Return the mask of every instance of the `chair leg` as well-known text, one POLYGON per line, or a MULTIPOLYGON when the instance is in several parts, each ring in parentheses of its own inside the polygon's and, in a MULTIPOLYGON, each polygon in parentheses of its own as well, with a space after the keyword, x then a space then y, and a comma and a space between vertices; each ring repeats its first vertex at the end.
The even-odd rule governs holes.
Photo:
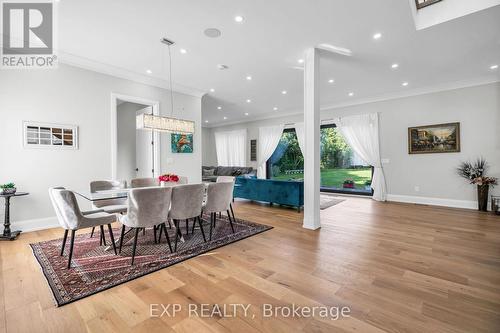
POLYGON ((68 232, 67 228, 64 232, 64 233, 61 249, 60 256, 63 256, 66 243, 68 232))
POLYGON ((236 221, 236 219, 234 213, 233 207, 231 203, 230 205, 230 209, 232 216, 233 220, 236 221))
POLYGON ((228 220, 229 218, 231 228, 233 233, 235 233, 235 232, 234 228, 233 223, 230 212, 231 211, 227 210, 228 220))
POLYGON ((125 233, 125 225, 122 225, 121 233, 120 237, 119 252, 120 254, 122 250, 123 240, 125 233))
POLYGON ((189 219, 186 219, 185 222, 186 231, 186 235, 190 234, 189 233, 189 219))
MULTIPOLYGON (((194 219, 199 221, 198 222, 201 230, 201 232, 205 243, 207 241, 206 238, 203 227, 201 220, 201 219, 199 216, 194 219)), ((196 221, 193 221, 193 226, 195 222, 196 221)))
POLYGON ((170 219, 167 219, 169 226, 170 230, 172 227, 172 225, 170 219))
POLYGON ((177 251, 177 247, 179 235, 179 224, 178 220, 174 220, 174 225, 176 229, 176 233, 175 240, 174 250, 175 252, 177 251))
POLYGON ((171 244, 170 239, 168 233, 166 229, 166 226, 164 222, 160 227, 160 231, 161 233, 161 229, 165 229, 164 230, 166 237, 170 252, 173 253, 171 244))
POLYGON ((115 242, 113 233, 112 229, 111 224, 107 224, 109 233, 113 248, 115 255, 117 255, 117 251, 115 242))
POLYGON ((95 227, 92 227, 90 238, 92 238, 95 230, 95 227))
POLYGON ((143 232, 143 234, 144 236, 146 232, 146 228, 143 228, 142 230, 143 232))
POLYGON ((134 263, 134 260, 135 256, 137 243, 138 235, 140 228, 136 228, 135 230, 135 234, 133 246, 132 253, 132 258, 131 265, 135 264, 134 263))
POLYGON ((192 228, 191 233, 194 234, 196 222, 196 218, 194 219, 193 220, 193 224, 192 228))
POLYGON ((71 263, 73 252, 74 243, 75 233, 76 232, 75 230, 71 230, 70 248, 69 251, 70 249, 69 255, 67 268, 70 269, 71 267, 71 263))
POLYGON ((154 243, 157 243, 157 226, 155 226, 157 225, 153 226, 154 236, 154 243))
POLYGON ((210 216, 210 229, 209 240, 213 239, 212 238, 212 233, 214 222, 214 217, 216 213, 211 213, 210 216))
POLYGON ((102 241, 105 247, 106 246, 107 246, 105 237, 104 228, 101 224, 100 229, 102 237, 102 241))

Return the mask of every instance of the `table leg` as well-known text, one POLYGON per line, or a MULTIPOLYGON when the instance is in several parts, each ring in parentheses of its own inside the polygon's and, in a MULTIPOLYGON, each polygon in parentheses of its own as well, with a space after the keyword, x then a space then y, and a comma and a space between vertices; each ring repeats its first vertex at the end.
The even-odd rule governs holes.
POLYGON ((16 231, 12 232, 10 228, 10 198, 11 197, 7 196, 3 199, 5 199, 5 209, 4 226, 4 230, 2 235, 0 235, 0 240, 13 240, 22 232, 20 231, 16 231))

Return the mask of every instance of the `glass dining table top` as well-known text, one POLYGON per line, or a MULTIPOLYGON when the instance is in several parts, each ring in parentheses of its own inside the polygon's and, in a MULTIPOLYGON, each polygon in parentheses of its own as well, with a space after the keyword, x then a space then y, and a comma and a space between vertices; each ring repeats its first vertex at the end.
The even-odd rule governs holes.
MULTIPOLYGON (((94 202, 102 200, 118 199, 127 198, 129 191, 133 188, 121 188, 123 189, 102 190, 104 191, 91 192, 89 189, 85 190, 73 190, 74 193, 80 196, 89 201, 94 202)), ((145 187, 148 188, 158 188, 161 186, 154 186, 152 187, 145 187)), ((211 183, 202 183, 207 186, 211 183)), ((235 184, 235 187, 240 186, 237 184, 235 184)), ((173 186, 178 186, 177 184, 173 186)))

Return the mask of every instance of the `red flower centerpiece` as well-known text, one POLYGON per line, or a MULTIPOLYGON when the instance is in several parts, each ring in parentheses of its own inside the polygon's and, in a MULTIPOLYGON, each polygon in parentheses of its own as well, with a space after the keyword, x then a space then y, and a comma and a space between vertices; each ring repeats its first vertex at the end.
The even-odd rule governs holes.
POLYGON ((160 175, 159 178, 160 183, 165 182, 178 182, 179 180, 179 176, 174 174, 162 174, 164 175, 160 175))

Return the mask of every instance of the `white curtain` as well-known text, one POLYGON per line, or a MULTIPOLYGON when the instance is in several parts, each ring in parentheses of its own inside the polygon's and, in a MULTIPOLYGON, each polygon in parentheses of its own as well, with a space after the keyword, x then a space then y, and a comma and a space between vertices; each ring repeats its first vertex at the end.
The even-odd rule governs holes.
POLYGON ((247 132, 245 128, 241 130, 237 130, 225 132, 215 132, 215 140, 217 157, 217 161, 219 166, 237 166, 241 167, 246 166, 246 150, 247 132))
POLYGON ((298 141, 299 147, 301 151, 303 156, 305 156, 305 140, 304 123, 296 123, 295 125, 295 129, 298 141))
POLYGON ((365 115, 357 115, 340 118, 336 124, 341 133, 351 148, 368 164, 374 167, 373 177, 371 186, 374 190, 373 199, 379 201, 385 201, 387 196, 385 179, 380 159, 379 137, 378 114, 367 114, 365 115))
POLYGON ((257 178, 266 178, 266 162, 272 155, 278 145, 281 138, 283 132, 284 126, 283 124, 279 125, 259 128, 259 135, 258 146, 259 144, 257 163, 258 167, 257 172, 257 178))

